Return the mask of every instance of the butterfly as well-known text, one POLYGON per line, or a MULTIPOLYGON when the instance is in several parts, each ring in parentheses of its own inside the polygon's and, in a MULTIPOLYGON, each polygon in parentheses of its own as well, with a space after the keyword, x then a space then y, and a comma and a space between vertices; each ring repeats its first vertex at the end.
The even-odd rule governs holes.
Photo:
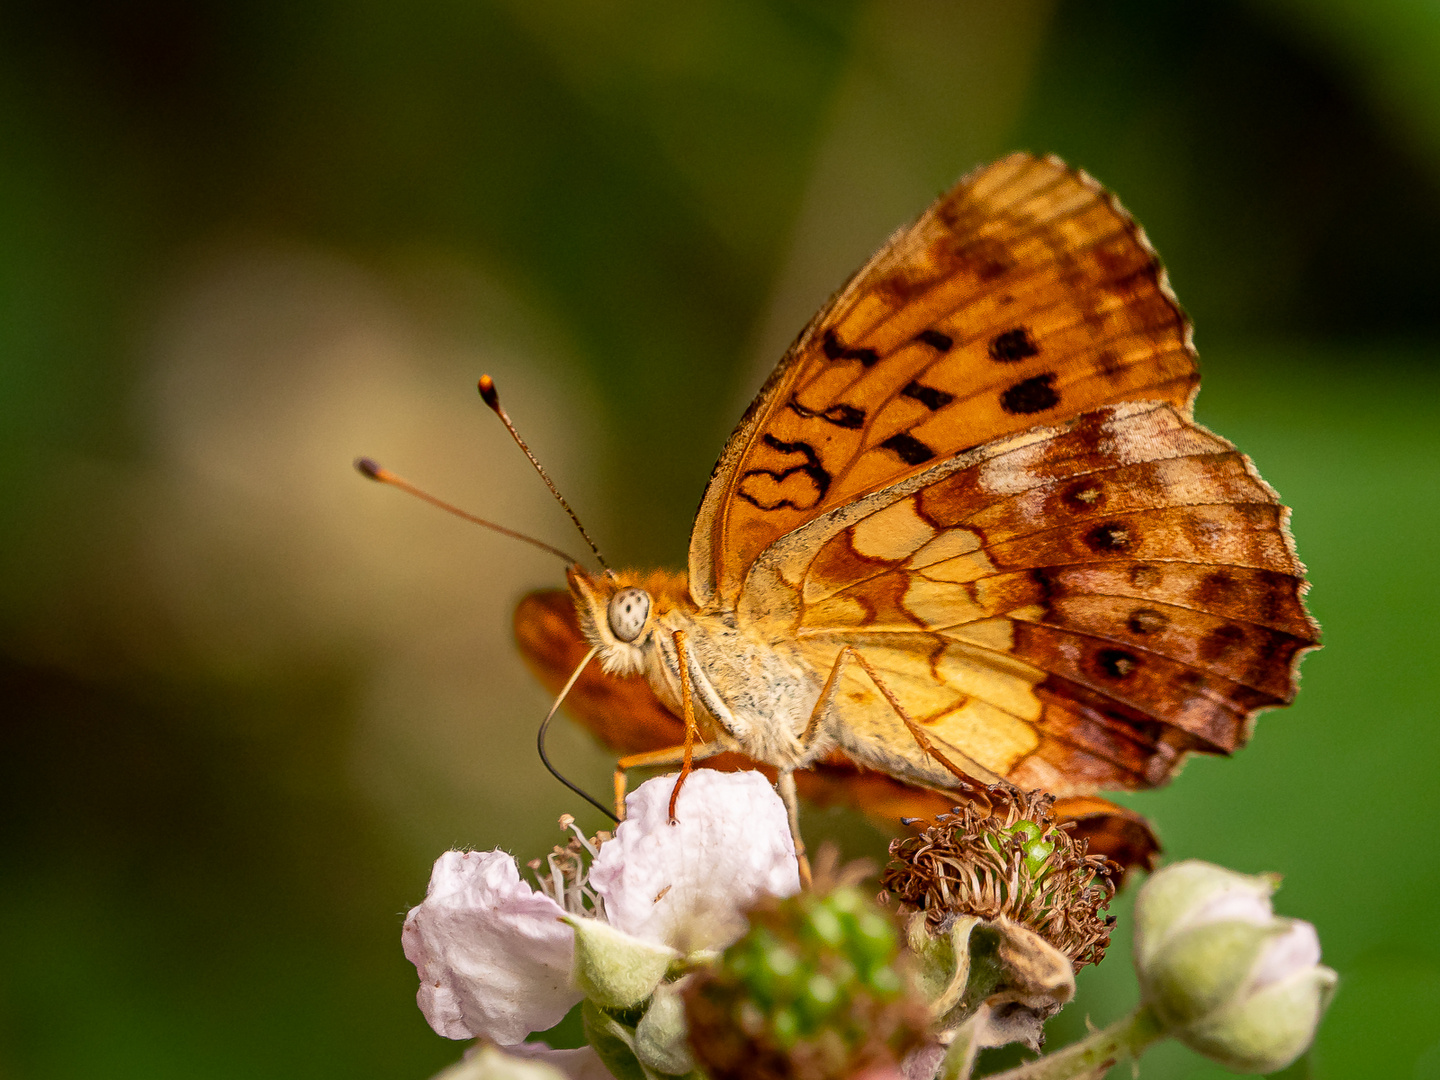
POLYGON ((1055 158, 1017 153, 968 175, 878 251, 801 331, 730 437, 706 488, 691 532, 687 573, 568 571, 569 589, 529 595, 516 610, 516 636, 529 665, 554 688, 593 650, 600 662, 575 675, 570 709, 623 756, 617 769, 617 801, 629 767, 710 761, 722 767, 765 766, 795 819, 797 796, 855 803, 882 817, 936 812, 978 785, 1005 783, 1058 795, 1056 812, 1123 864, 1149 864, 1157 845, 1143 819, 1094 795, 1100 790, 1149 788, 1169 780, 1190 752, 1227 754, 1246 742, 1256 711, 1293 700, 1300 656, 1319 642, 1283 505, 1244 455, 1192 419, 1199 379, 1190 326, 1143 231, 1099 183, 1055 158))

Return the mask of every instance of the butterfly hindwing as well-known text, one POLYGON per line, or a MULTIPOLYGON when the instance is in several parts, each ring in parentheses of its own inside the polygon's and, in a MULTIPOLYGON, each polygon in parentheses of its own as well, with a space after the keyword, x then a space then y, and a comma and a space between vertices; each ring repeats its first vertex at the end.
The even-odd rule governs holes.
POLYGON ((1053 424, 1104 404, 1132 400, 1164 401, 1186 411, 1197 380, 1187 323, 1140 228, 1097 183, 1055 159, 1015 154, 966 178, 875 255, 801 334, 730 440, 706 492, 691 541, 691 589, 701 606, 734 601, 750 566, 770 543, 828 512, 965 450, 1040 424, 1053 424))
MULTIPOLYGON (((823 675, 846 644, 857 648, 945 754, 972 773, 1066 794, 1154 785, 1169 777, 1185 750, 1230 751, 1243 742, 1255 710, 1292 699, 1296 657, 1318 637, 1300 601, 1304 575, 1285 528, 1285 511, 1242 454, 1168 405, 1134 402, 1093 411, 1067 424, 1003 439, 836 510, 775 543, 754 567, 740 600, 740 617, 778 643, 794 641, 807 663, 823 675)), ((866 675, 851 668, 836 699, 835 736, 851 758, 917 783, 944 784, 947 772, 924 752, 866 675)))

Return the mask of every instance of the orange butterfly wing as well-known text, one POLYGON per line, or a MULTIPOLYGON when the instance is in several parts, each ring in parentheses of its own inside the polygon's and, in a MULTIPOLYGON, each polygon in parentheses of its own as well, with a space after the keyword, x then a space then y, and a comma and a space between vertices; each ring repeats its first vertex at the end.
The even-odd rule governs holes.
MULTIPOLYGON (((734 609, 742 625, 779 645, 793 643, 822 680, 845 645, 856 646, 950 758, 973 776, 995 776, 1069 795, 1163 783, 1188 751, 1229 752, 1245 740, 1255 710, 1292 700, 1298 656, 1319 637, 1300 600, 1305 586, 1278 498, 1234 447, 1193 424, 1191 403, 1198 379, 1188 325, 1140 228, 1096 182, 1054 159, 1015 154, 966 178, 887 244, 802 332, 731 438, 705 493, 690 543, 690 589, 703 608, 734 609)), ((951 785, 859 670, 850 670, 834 703, 838 744, 854 760, 916 784, 951 785)))
POLYGON ((873 257, 802 332, 731 437, 704 497, 690 544, 690 589, 702 607, 733 603, 754 560, 775 540, 828 511, 927 468, 936 461, 1037 424, 1052 424, 1107 403, 1136 400, 1167 401, 1186 413, 1198 380, 1187 321, 1169 291, 1160 264, 1138 226, 1096 182, 1055 159, 1016 153, 965 178, 873 257))
MULTIPOLYGON (((749 629, 799 654, 823 678, 842 645, 858 646, 940 745, 987 772, 1065 795, 1064 812, 1105 851, 1128 865, 1148 863, 1157 848, 1144 820, 1087 794, 1103 787, 1146 787, 1166 781, 1187 751, 1228 752, 1245 740, 1255 711, 1293 698, 1297 659, 1319 636, 1301 601, 1306 584, 1277 498, 1235 448, 1193 424, 1191 403, 1198 379, 1188 325, 1140 228, 1096 182, 1054 159, 1015 154, 966 178, 874 256, 802 332, 732 435, 708 485, 691 536, 689 590, 704 612, 731 612, 749 629)), ((836 701, 840 750, 796 782, 816 801, 854 801, 881 815, 930 815, 956 797, 907 785, 952 786, 861 676, 850 672, 836 701)), ((572 692, 571 709, 613 747, 629 753, 675 745, 682 727, 640 679, 612 679, 588 670, 572 692)), ((557 687, 586 650, 566 594, 529 596, 516 615, 522 650, 548 686, 557 687)), ((728 755, 724 767, 752 767, 742 755, 728 755)))
MULTIPOLYGON (((567 698, 566 709, 615 752, 627 755, 674 746, 683 739, 684 722, 661 703, 643 677, 605 675, 593 664, 582 673, 567 698)), ((862 769, 838 753, 815 768, 795 774, 800 795, 816 805, 856 806, 885 828, 893 828, 902 817, 930 818, 951 808, 958 795, 910 787, 882 773, 862 769)), ((516 640, 528 666, 546 687, 556 693, 589 649, 568 590, 542 590, 525 596, 513 616, 516 640)), ((1151 868, 1161 848, 1144 817, 1094 796, 1058 799, 1054 809, 1058 820, 1072 822, 1074 835, 1089 839, 1092 851, 1107 856, 1124 868, 1151 868)), ((707 759, 705 767, 730 771, 757 768, 773 775, 773 770, 736 752, 707 759)))

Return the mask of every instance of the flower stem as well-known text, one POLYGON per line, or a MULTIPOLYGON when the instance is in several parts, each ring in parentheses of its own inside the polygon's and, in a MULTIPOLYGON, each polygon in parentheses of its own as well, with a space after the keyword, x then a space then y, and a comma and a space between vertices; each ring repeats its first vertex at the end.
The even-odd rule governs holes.
POLYGON ((1100 1077, 1114 1065, 1140 1056, 1149 1046, 1166 1036, 1166 1032, 1148 1007, 1141 1005, 1129 1016, 1059 1051, 993 1076, 990 1080, 1072 1080, 1083 1077, 1100 1077))

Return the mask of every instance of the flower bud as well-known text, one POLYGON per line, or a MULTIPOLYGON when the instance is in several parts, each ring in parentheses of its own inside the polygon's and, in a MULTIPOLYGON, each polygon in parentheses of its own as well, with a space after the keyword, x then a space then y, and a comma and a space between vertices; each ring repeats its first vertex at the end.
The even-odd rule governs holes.
POLYGON ((1142 889, 1136 903, 1136 963, 1145 1003, 1173 1037, 1234 1071, 1257 1073, 1280 1071, 1308 1048, 1336 982, 1336 973, 1320 964, 1320 945, 1312 924, 1274 916, 1269 898, 1279 880, 1272 876, 1251 877, 1198 861, 1187 861, 1158 871, 1142 889))
POLYGON ((685 994, 691 1045, 698 1063, 713 1080, 774 1080, 798 1076, 840 1080, 868 1067, 893 1065, 919 1042, 927 1013, 914 993, 900 953, 900 938, 892 919, 852 885, 842 884, 825 895, 812 891, 783 901, 772 901, 753 912, 750 932, 725 950, 718 964, 693 976, 685 994))

